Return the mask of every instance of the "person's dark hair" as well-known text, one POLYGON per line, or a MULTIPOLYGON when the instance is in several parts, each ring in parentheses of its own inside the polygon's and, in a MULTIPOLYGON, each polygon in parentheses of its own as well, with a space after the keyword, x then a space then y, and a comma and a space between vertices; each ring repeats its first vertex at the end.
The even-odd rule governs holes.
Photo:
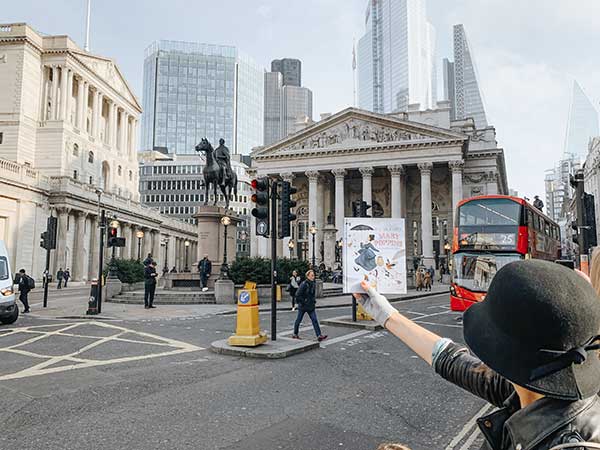
POLYGON ((21 269, 20 268, 19 273, 24 274, 26 273, 25 269, 21 269))

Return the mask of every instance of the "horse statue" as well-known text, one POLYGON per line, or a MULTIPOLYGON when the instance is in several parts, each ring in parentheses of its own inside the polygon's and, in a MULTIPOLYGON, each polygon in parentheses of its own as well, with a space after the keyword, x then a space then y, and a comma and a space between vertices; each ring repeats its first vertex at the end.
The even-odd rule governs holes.
POLYGON ((207 139, 203 138, 195 148, 196 152, 204 152, 206 163, 203 171, 203 175, 205 190, 205 198, 204 205, 208 205, 208 199, 211 187, 211 184, 214 192, 214 205, 217 206, 218 193, 217 188, 220 188, 226 203, 225 208, 229 210, 229 204, 232 193, 237 196, 237 174, 232 169, 229 160, 229 150, 224 145, 224 141, 221 139, 221 145, 217 150, 224 151, 227 157, 222 159, 215 157, 215 150, 207 139))

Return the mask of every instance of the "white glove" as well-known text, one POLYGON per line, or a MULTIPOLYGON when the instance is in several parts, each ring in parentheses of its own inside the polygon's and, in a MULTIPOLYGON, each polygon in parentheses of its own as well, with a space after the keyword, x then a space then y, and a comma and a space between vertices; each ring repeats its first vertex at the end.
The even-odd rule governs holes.
POLYGON ((369 287, 367 294, 355 294, 355 297, 369 315, 373 317, 376 322, 383 326, 392 314, 397 311, 384 296, 378 293, 373 287, 369 287))

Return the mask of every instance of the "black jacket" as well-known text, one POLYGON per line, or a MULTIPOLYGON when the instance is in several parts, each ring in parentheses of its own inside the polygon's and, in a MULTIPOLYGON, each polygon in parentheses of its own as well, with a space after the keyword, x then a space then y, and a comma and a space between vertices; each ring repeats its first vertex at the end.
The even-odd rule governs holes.
POLYGON ((14 284, 18 284, 19 292, 22 293, 27 293, 31 290, 29 286, 29 284, 28 275, 23 275, 19 273, 15 276, 14 284))
POLYGON ((212 264, 210 260, 208 259, 202 259, 198 264, 198 269, 201 274, 203 274, 210 275, 212 271, 212 264))
POLYGON ((300 306, 302 310, 307 311, 313 311, 316 306, 316 283, 307 279, 303 281, 300 285, 296 294, 296 303, 300 306))
POLYGON ((466 348, 452 342, 440 354, 435 361, 435 371, 445 379, 490 403, 500 409, 476 421, 486 440, 481 450, 546 450, 560 444, 585 441, 600 443, 600 400, 599 396, 577 401, 565 401, 545 397, 522 409, 517 395, 511 383, 500 375, 488 369, 484 369, 480 360, 470 354, 466 348))
POLYGON ((156 284, 156 276, 157 272, 153 266, 146 266, 144 270, 144 275, 145 283, 148 284, 156 284))

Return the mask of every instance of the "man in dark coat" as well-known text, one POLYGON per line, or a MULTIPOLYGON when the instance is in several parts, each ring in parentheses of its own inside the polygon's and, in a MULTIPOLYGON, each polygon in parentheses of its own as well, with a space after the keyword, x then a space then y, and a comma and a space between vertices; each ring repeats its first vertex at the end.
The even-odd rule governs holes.
POLYGON ((145 309, 154 308, 153 303, 156 286, 156 279, 158 275, 156 271, 156 264, 153 260, 149 265, 145 267, 144 272, 145 286, 144 299, 145 309))
POLYGON ((68 282, 70 278, 70 271, 68 267, 63 273, 64 285, 65 289, 67 286, 68 282))
POLYGON ((225 141, 222 137, 219 141, 219 146, 215 151, 215 158, 220 168, 221 176, 221 185, 225 186, 230 177, 230 153, 229 149, 225 145, 225 141))
POLYGON ((306 274, 306 279, 301 283, 296 295, 296 302, 298 306, 298 314, 294 326, 294 333, 292 338, 299 339, 299 328, 305 313, 309 314, 318 342, 327 339, 327 335, 323 335, 321 331, 316 313, 316 292, 315 273, 313 270, 309 270, 306 274))
POLYGON ((212 264, 208 257, 206 253, 203 258, 198 264, 198 269, 200 273, 201 283, 201 287, 203 291, 208 290, 207 283, 209 277, 210 277, 212 270, 212 264))
POLYGON ((149 252, 147 257, 143 262, 143 264, 145 267, 148 266, 154 261, 151 252, 150 254, 149 252))
POLYGON ((63 280, 64 272, 60 267, 59 270, 57 273, 57 280, 58 282, 57 289, 62 289, 62 284, 63 280))
POLYGON ((30 311, 28 300, 28 293, 30 292, 32 283, 29 279, 30 278, 26 273, 25 269, 21 269, 15 278, 15 284, 17 284, 19 288, 19 300, 23 303, 24 307, 23 313, 29 313, 30 311))

